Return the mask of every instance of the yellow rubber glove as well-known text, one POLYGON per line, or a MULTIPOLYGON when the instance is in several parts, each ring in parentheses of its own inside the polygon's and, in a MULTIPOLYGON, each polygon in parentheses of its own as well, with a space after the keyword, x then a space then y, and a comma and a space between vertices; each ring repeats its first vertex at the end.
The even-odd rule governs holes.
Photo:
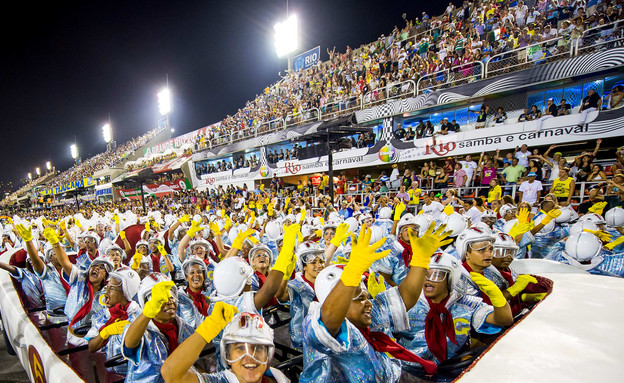
POLYGON ((305 208, 302 207, 301 210, 300 221, 301 223, 305 222, 305 220, 307 213, 305 209, 305 208))
POLYGON ((224 229, 226 230, 232 227, 233 226, 233 222, 232 222, 230 217, 227 215, 224 217, 225 221, 225 225, 224 229))
POLYGON ((336 257, 336 262, 333 263, 336 264, 340 264, 344 265, 348 264, 349 260, 350 259, 345 257, 339 256, 336 257))
POLYGON ((123 240, 127 239, 126 238, 126 235, 124 230, 122 230, 121 232, 120 230, 119 237, 123 240))
POLYGON ((615 240, 603 246, 607 249, 611 251, 614 249, 612 248, 614 248, 622 243, 624 243, 624 236, 620 236, 615 240))
POLYGON ((516 219, 517 218, 519 223, 525 223, 529 222, 530 212, 530 210, 526 208, 521 208, 523 209, 519 209, 516 215, 516 219))
POLYGON ((255 229, 248 229, 248 230, 238 233, 236 237, 232 243, 232 247, 241 250, 245 239, 255 233, 255 229))
POLYGON ((114 214, 113 217, 114 222, 117 224, 119 223, 119 216, 116 214, 114 214))
POLYGON ((151 223, 147 222, 145 224, 145 230, 149 232, 151 229, 150 224, 151 223))
POLYGON ((402 202, 401 202, 395 207, 394 220, 396 221, 400 220, 401 216, 401 214, 405 211, 406 207, 406 205, 402 202))
POLYGON ((59 239, 57 234, 53 228, 47 227, 49 228, 44 229, 43 233, 44 237, 51 245, 56 245, 59 241, 59 239))
POLYGON ((272 217, 273 215, 273 204, 269 203, 268 205, 267 203, 267 213, 269 217, 272 217))
POLYGON ((523 234, 527 232, 531 229, 530 225, 527 221, 523 223, 516 223, 510 230, 509 235, 513 237, 515 240, 515 237, 521 234, 523 234))
POLYGON ((507 301, 499 288, 493 282, 482 275, 471 271, 470 275, 473 282, 478 286, 481 291, 489 297, 491 302, 494 307, 504 307, 507 303, 507 301))
POLYGON ((135 270, 138 270, 143 256, 140 252, 136 251, 134 255, 133 254, 131 268, 135 270))
POLYGON ((66 223, 63 219, 59 220, 59 225, 58 225, 61 230, 65 231, 67 229, 66 224, 66 223))
POLYGON ((591 233, 595 235, 603 242, 607 243, 611 241, 612 237, 609 233, 600 230, 596 231, 596 230, 585 229, 582 231, 591 233))
POLYGON ((203 229, 200 226, 200 222, 196 221, 192 221, 190 228, 187 231, 186 235, 187 235, 192 238, 194 238, 197 233, 203 229))
POLYGON ((545 215, 541 222, 544 226, 545 225, 549 223, 554 219, 560 216, 561 214, 561 210, 557 209, 553 209, 546 213, 545 215))
POLYGON ((225 210, 223 209, 222 208, 219 212, 219 214, 221 218, 225 218, 225 210))
POLYGON ((524 302, 537 302, 542 300, 547 294, 548 293, 523 293, 525 294, 521 294, 521 300, 524 302))
POLYGON ((349 224, 343 222, 338 225, 334 236, 331 240, 330 243, 337 247, 339 247, 349 236, 351 232, 349 230, 349 224))
POLYGON ((385 281, 384 277, 380 274, 377 281, 376 277, 375 272, 372 272, 368 278, 367 288, 370 295, 373 299, 380 293, 386 290, 385 281))
POLYGON ((410 267, 420 267, 428 270, 431 257, 437 249, 452 242, 453 238, 447 239, 447 237, 451 234, 450 230, 445 232, 446 227, 445 223, 435 230, 436 223, 432 222, 426 232, 419 238, 415 230, 408 231, 412 253, 412 257, 410 263, 410 267))
POLYGON ((161 255, 162 256, 166 256, 167 254, 167 252, 163 245, 158 245, 157 248, 159 252, 161 255))
POLYGON ((601 215, 603 214, 603 211, 606 206, 607 206, 607 202, 605 201, 601 202, 599 202, 592 205, 588 210, 589 213, 595 213, 601 215))
POLYGON ((296 261, 296 258, 294 254, 296 239, 299 233, 300 228, 300 224, 292 224, 284 229, 284 237, 282 247, 278 256, 272 269, 274 270, 281 271, 284 275, 288 274, 288 271, 292 262, 296 261))
POLYGON ((131 323, 127 320, 119 320, 102 329, 99 334, 101 338, 106 340, 107 339, 112 335, 121 335, 126 325, 130 324, 131 323))
POLYGON ((455 211, 453 207, 449 204, 447 204, 443 211, 443 212, 448 216, 454 213, 455 211))
POLYGON ((17 224, 15 227, 17 234, 26 242, 32 241, 33 237, 32 230, 30 226, 27 228, 22 224, 17 224))
POLYGON ((202 337, 208 344, 220 333, 231 320, 238 311, 237 307, 221 301, 214 303, 212 312, 197 328, 195 332, 202 336, 202 337))
POLYGON ((215 222, 210 222, 209 225, 209 227, 214 234, 215 236, 219 236, 222 234, 218 224, 215 222))
POLYGON ((319 219, 319 220, 321 224, 321 225, 325 225, 324 217, 320 216, 319 219))
POLYGON ((292 275, 295 269, 296 265, 297 258, 295 257, 291 257, 291 261, 290 263, 284 271, 283 281, 288 281, 292 275))
POLYGON ((144 316, 151 319, 155 317, 160 311, 163 305, 168 301, 171 296, 171 292, 170 291, 175 285, 173 281, 162 281, 155 284, 152 289, 152 294, 150 300, 146 302, 142 312, 144 316))
POLYGON ((255 213, 254 211, 250 211, 249 215, 250 215, 249 223, 248 226, 252 228, 255 221, 255 213))
POLYGON ((287 198, 286 199, 284 205, 285 209, 287 209, 290 203, 290 197, 289 197, 287 198))
POLYGON ((317 238, 321 238, 323 234, 322 231, 322 229, 318 229, 320 230, 317 230, 314 232, 317 238))
POLYGON ((186 214, 185 214, 177 221, 181 224, 185 223, 190 221, 190 215, 186 214))
POLYGON ((380 252, 376 252, 385 242, 386 238, 383 238, 373 244, 370 244, 370 239, 373 231, 365 226, 361 230, 358 239, 352 234, 352 249, 349 262, 344 268, 341 276, 341 280, 345 286, 358 287, 362 276, 374 262, 386 256, 390 253, 390 249, 380 252))
POLYGON ((515 282, 512 286, 507 289, 507 291, 513 298, 525 289, 529 283, 538 283, 537 279, 529 274, 522 274, 517 277, 515 282))
POLYGON ((83 228, 81 223, 79 219, 77 218, 74 219, 75 223, 76 226, 81 229, 83 228))

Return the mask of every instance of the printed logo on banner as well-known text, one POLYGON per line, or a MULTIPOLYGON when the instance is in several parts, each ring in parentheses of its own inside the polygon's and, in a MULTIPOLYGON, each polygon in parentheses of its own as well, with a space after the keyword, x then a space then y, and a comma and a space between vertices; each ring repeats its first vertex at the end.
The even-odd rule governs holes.
POLYGON ((268 169, 264 166, 262 166, 260 170, 260 173, 262 177, 267 177, 268 175, 268 169))
POLYGON ((293 175, 298 173, 301 169, 301 165, 293 163, 294 162, 286 162, 284 166, 285 166, 285 171, 288 173, 293 174, 293 175))
POLYGON ((453 140, 452 142, 435 144, 431 145, 427 144, 426 146, 426 150, 425 155, 429 155, 433 153, 439 156, 445 156, 456 148, 456 144, 453 140))
POLYGON ((215 182, 215 178, 211 177, 210 177, 206 179, 206 183, 210 184, 208 185, 213 185, 215 182))
POLYGON ((378 154, 379 158, 382 162, 392 162, 396 160, 396 151, 395 149, 392 145, 388 144, 381 148, 378 154))
POLYGON ((45 369, 44 371, 42 360, 38 352, 34 346, 30 345, 28 349, 29 361, 30 366, 31 370, 31 374, 34 382, 37 383, 45 383, 47 382, 45 374, 45 369))

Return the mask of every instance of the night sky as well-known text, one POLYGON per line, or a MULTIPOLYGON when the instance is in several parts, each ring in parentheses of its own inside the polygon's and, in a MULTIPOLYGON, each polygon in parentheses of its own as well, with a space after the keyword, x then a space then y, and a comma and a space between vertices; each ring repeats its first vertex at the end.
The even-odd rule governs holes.
MULTIPOLYGON (((114 138, 119 144, 156 127, 159 116, 156 95, 165 85, 167 75, 173 96, 172 121, 177 135, 192 131, 218 121, 242 107, 266 86, 279 80, 278 73, 287 67, 287 61, 276 57, 273 40, 273 25, 286 17, 286 1, 131 1, 84 2, 69 1, 38 3, 14 2, 6 13, 2 28, 1 93, 3 108, 2 128, 3 142, 0 152, 0 188, 22 181, 38 166, 43 170, 48 159, 59 171, 69 168, 72 163, 69 147, 76 140, 83 160, 106 150, 100 129, 110 116, 114 138)), ((403 12, 411 19, 426 11, 431 15, 440 15, 448 3, 427 1, 291 1, 287 2, 289 11, 298 15, 302 31, 301 52, 320 45, 322 61, 328 59, 326 48, 336 46, 337 52, 344 52, 347 45, 356 48, 392 31, 395 25, 404 27, 403 12)))

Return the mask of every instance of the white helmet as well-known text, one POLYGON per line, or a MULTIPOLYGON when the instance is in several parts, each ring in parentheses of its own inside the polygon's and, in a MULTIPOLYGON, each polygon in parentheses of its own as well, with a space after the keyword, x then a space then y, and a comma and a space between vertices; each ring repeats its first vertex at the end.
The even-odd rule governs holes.
POLYGON ((450 237, 456 237, 460 234, 467 229, 468 225, 467 218, 461 214, 455 212, 443 218, 443 224, 446 224, 446 230, 451 232, 450 237))
POLYGON ((419 230, 419 226, 418 223, 415 218, 411 213, 407 213, 402 216, 399 220, 396 226, 396 230, 397 236, 399 235, 404 227, 408 225, 414 225, 416 226, 416 230, 419 230))
POLYGON ((110 252, 114 251, 118 251, 120 254, 122 259, 126 259, 127 255, 125 251, 119 246, 117 244, 113 244, 107 248, 105 253, 106 255, 110 255, 110 252))
POLYGON ((519 248, 514 239, 507 233, 501 232, 494 234, 495 238, 494 247, 494 256, 502 258, 502 257, 511 256, 513 259, 518 252, 519 248))
POLYGON ((307 241, 298 245, 296 251, 297 262, 297 266, 300 271, 304 271, 303 270, 304 265, 313 261, 318 257, 320 257, 325 261, 325 255, 324 251, 317 242, 307 241))
POLYGON ((268 246, 263 243, 259 243, 255 245, 249 250, 248 256, 249 262, 251 265, 254 259, 258 254, 259 256, 259 252, 264 251, 268 256, 269 260, 268 264, 271 265, 272 263, 272 256, 273 254, 271 250, 268 246))
POLYGON ((106 255, 101 255, 94 258, 89 267, 91 267, 97 265, 103 265, 107 273, 110 274, 114 269, 114 265, 110 257, 106 255))
POLYGON ((163 239, 158 236, 154 236, 149 238, 148 241, 149 244, 156 244, 157 247, 159 245, 163 246, 164 244, 163 239))
POLYGON ((195 247, 197 246, 201 246, 206 250, 204 251, 208 252, 212 250, 212 246, 207 240, 200 238, 201 239, 197 239, 190 242, 189 247, 191 251, 192 252, 195 247))
POLYGON ((511 204, 505 204, 501 206, 499 210, 499 213, 502 219, 505 219, 505 216, 510 212, 514 213, 517 209, 517 207, 515 205, 511 204))
POLYGON ((190 270, 193 265, 197 265, 200 266, 202 272, 204 277, 204 285, 208 279, 208 275, 207 266, 203 259, 199 257, 194 255, 189 255, 185 260, 182 265, 182 269, 185 276, 188 276, 190 270))
POLYGON ((373 217, 371 214, 367 213, 362 213, 364 214, 360 214, 358 218, 358 222, 360 226, 364 225, 364 221, 368 219, 373 219, 373 217))
POLYGON ((321 306, 334 287, 340 279, 343 269, 337 265, 330 265, 321 271, 318 275, 315 281, 314 288, 316 296, 321 306))
MULTIPOLYGON (((144 308, 145 304, 149 299, 151 295, 152 288, 158 283, 164 281, 170 281, 170 278, 166 275, 161 273, 155 272, 148 275, 140 282, 138 290, 138 303, 144 308)), ((172 295, 177 299, 177 289, 173 288, 170 291, 172 295)))
POLYGON ((357 219, 353 217, 348 217, 344 222, 348 224, 348 231, 355 233, 358 231, 359 225, 357 219))
POLYGON ((390 219, 392 213, 392 209, 390 207, 386 206, 380 208, 378 213, 379 219, 390 219))
POLYGON ((579 221, 589 221, 593 222, 598 225, 602 225, 606 224, 606 223, 605 219, 601 215, 594 213, 588 213, 579 218, 579 221))
POLYGON ((482 230, 486 232, 492 233, 492 231, 489 225, 484 222, 480 221, 470 226, 473 228, 477 228, 482 230))
POLYGON ((419 214, 414 217, 414 219, 418 227, 418 237, 423 236, 430 226, 434 221, 433 217, 427 214, 419 214))
POLYGON ((624 209, 620 206, 609 209, 605 214, 605 220, 607 225, 611 227, 620 227, 624 226, 624 209))
POLYGON ((221 362, 226 365, 228 364, 229 355, 227 345, 235 343, 246 343, 254 345, 263 345, 268 347, 268 352, 265 360, 260 360, 256 359, 255 355, 249 354, 256 362, 269 365, 274 354, 273 329, 266 323, 261 315, 254 313, 242 312, 244 313, 237 313, 226 326, 223 331, 223 336, 220 342, 220 352, 221 362))
POLYGON ((90 238, 94 239, 96 246, 99 246, 100 240, 99 236, 94 232, 90 231, 88 231, 84 233, 83 238, 86 239, 86 238, 90 238))
POLYGON ((137 272, 129 267, 125 266, 121 266, 113 271, 109 275, 109 279, 113 277, 121 281, 123 294, 128 301, 132 301, 138 293, 141 280, 137 272))
POLYGON ((44 258, 45 262, 50 262, 51 255, 54 253, 54 247, 48 242, 47 241, 44 247, 44 258))
POLYGON ((447 272, 447 278, 449 291, 452 291, 458 283, 461 277, 461 272, 462 266, 459 260, 447 253, 439 252, 435 252, 431 258, 429 265, 430 270, 438 269, 443 270, 447 272))
POLYGON ((572 207, 568 206, 564 207, 559 208, 560 212, 561 212, 560 216, 559 216, 555 218, 555 222, 559 224, 563 223, 567 223, 575 220, 578 218, 578 214, 572 207))
POLYGON ((329 221, 328 219, 328 223, 327 221, 323 227, 322 225, 323 234, 325 234, 325 231, 328 229, 332 229, 335 231, 340 222, 334 221, 329 221))
POLYGON ((483 230, 477 227, 471 227, 466 230, 460 234, 457 238, 455 245, 459 256, 463 259, 465 258, 468 248, 471 243, 487 241, 493 243, 495 242, 495 238, 491 232, 483 230))
POLYGON ((487 210, 484 210, 481 216, 482 221, 484 217, 485 218, 494 218, 495 221, 497 218, 497 213, 490 209, 485 209, 487 210))
POLYGON ((226 299, 239 296, 245 287, 247 285, 251 283, 251 277, 254 273, 252 268, 243 258, 235 256, 227 258, 218 263, 215 267, 213 275, 213 282, 217 295, 217 299, 226 299))
POLYGON ((304 238, 310 236, 311 234, 315 232, 315 227, 311 225, 307 224, 303 224, 301 228, 301 232, 304 238))
POLYGON ((281 236, 282 234, 282 226, 276 221, 271 221, 266 224, 265 228, 265 232, 268 236, 270 239, 275 240, 281 236))
POLYGON ((382 239, 383 239, 383 230, 378 226, 373 226, 369 229, 371 230, 371 234, 370 243, 371 245, 377 242, 382 239))
POLYGON ((292 222, 290 223, 294 223, 298 222, 296 220, 296 216, 293 214, 288 214, 287 216, 286 214, 285 221, 289 220, 290 221, 292 222))
POLYGON ((137 241, 135 245, 135 249, 139 250, 138 249, 138 247, 141 245, 145 245, 149 250, 148 242, 142 239, 138 241, 137 241))
MULTIPOLYGON (((556 221, 552 220, 546 224, 538 233, 542 234, 546 234, 552 232, 555 228, 555 222, 556 221)), ((541 222, 546 216, 546 214, 540 214, 540 215, 534 218, 534 223, 536 226, 541 223, 541 222)))
POLYGON ((571 226, 569 231, 570 235, 578 234, 578 233, 582 232, 586 229, 595 231, 599 231, 600 229, 597 224, 589 220, 587 220, 583 221, 579 220, 571 226))
POLYGON ((233 243, 240 231, 241 233, 242 231, 239 226, 241 225, 237 226, 235 226, 231 227, 228 233, 228 236, 230 243, 233 243))
POLYGON ((328 223, 329 221, 338 222, 342 222, 342 219, 338 212, 334 211, 330 212, 327 219, 328 223))
POLYGON ((602 243, 600 239, 592 233, 586 232, 581 232, 570 235, 566 241, 565 246, 566 253, 579 262, 584 262, 589 261, 600 253, 602 248, 602 243))

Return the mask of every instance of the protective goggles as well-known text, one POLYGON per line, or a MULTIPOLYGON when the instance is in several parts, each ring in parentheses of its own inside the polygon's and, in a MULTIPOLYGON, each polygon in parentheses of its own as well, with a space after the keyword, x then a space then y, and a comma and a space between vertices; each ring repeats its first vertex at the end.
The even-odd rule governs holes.
POLYGON ((269 352, 270 346, 264 345, 245 343, 231 343, 226 348, 225 360, 231 364, 240 361, 246 356, 248 356, 256 362, 260 364, 267 364, 268 362, 270 351, 269 352))
POLYGON ((515 257, 518 251, 518 249, 509 248, 495 247, 493 253, 493 257, 498 258, 515 257))
POLYGON ((438 269, 429 269, 427 275, 426 274, 426 279, 431 282, 442 282, 447 278, 448 274, 448 272, 444 270, 438 269))
MULTIPOLYGON (((174 287, 169 290, 171 299, 176 302, 178 302, 178 292, 177 288, 174 287)), ((151 298, 152 295, 151 291, 145 295, 144 300, 146 302, 148 302, 151 298)))
POLYGON ((486 251, 493 252, 494 248, 493 246, 493 242, 489 241, 480 241, 478 242, 470 243, 469 246, 472 251, 484 252, 486 251), (485 244, 475 245, 478 243, 482 243, 480 242, 485 242, 485 244))
POLYGON ((301 258, 303 263, 306 264, 312 263, 318 258, 322 258, 320 259, 324 262, 326 261, 326 257, 325 256, 324 251, 312 251, 302 254, 301 258))

